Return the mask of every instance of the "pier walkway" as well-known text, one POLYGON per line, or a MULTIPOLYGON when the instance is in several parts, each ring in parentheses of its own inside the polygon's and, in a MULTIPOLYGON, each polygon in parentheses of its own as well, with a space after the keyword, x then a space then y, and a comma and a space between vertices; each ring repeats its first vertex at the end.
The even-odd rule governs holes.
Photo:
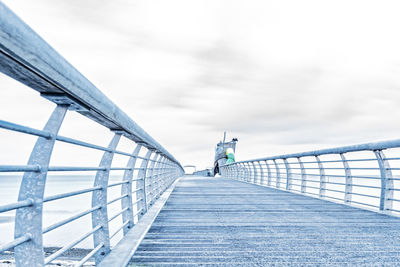
POLYGON ((361 265, 394 266, 400 262, 400 238, 399 218, 389 216, 298 194, 229 179, 186 176, 179 181, 168 200, 138 248, 131 262, 133 266, 142 264, 146 265, 243 265, 247 266, 316 265, 357 266, 361 265))

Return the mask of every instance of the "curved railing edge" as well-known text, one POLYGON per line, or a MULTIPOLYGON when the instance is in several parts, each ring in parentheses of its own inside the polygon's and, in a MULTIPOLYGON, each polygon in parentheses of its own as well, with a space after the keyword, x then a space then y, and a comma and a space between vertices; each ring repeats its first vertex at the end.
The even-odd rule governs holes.
POLYGON ((156 141, 79 72, 6 6, 0 2, 0 71, 13 78, 40 92, 42 96, 52 101, 57 104, 65 104, 70 105, 78 112, 102 124, 111 129, 121 131, 128 138, 150 149, 157 151, 182 167, 180 163, 163 147, 156 141))

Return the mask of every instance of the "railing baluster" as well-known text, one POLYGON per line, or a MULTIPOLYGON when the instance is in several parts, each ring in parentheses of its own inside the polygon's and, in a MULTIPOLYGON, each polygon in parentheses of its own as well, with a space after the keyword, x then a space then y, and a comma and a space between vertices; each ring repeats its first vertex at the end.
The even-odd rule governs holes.
POLYGON ((319 156, 315 156, 316 162, 317 160, 320 176, 320 181, 319 192, 319 196, 320 198, 324 198, 326 193, 326 178, 325 171, 323 165, 323 164, 320 159, 319 156))
POLYGON ((268 177, 267 181, 267 185, 270 186, 271 186, 271 177, 272 179, 271 174, 271 170, 269 164, 267 160, 265 160, 265 165, 266 163, 268 177))
POLYGON ((253 183, 257 184, 258 177, 257 172, 258 174, 256 166, 254 161, 251 162, 251 167, 253 175, 253 183))
POLYGON ((301 175, 301 192, 304 193, 306 192, 307 181, 306 176, 307 178, 305 170, 304 165, 300 157, 297 158, 300 167, 301 175))
POLYGON ((123 223, 130 222, 125 226, 123 228, 123 234, 126 235, 131 228, 132 228, 134 224, 133 207, 132 202, 133 204, 132 193, 132 183, 134 170, 137 158, 141 148, 141 145, 137 145, 128 161, 127 166, 131 170, 124 170, 123 181, 129 181, 128 183, 122 184, 121 189, 121 196, 127 194, 127 197, 121 199, 121 210, 128 209, 122 213, 123 223))
POLYGON ((108 147, 111 151, 105 151, 99 165, 101 167, 106 169, 104 170, 97 171, 94 183, 94 187, 102 186, 102 190, 97 190, 92 192, 92 208, 98 206, 102 207, 92 212, 92 227, 95 228, 98 226, 101 226, 101 228, 93 234, 94 247, 98 247, 100 243, 104 245, 96 252, 94 256, 96 264, 100 263, 101 261, 110 250, 110 239, 108 223, 107 200, 107 189, 109 178, 110 170, 114 154, 114 150, 115 151, 121 137, 121 133, 115 133, 108 147))
POLYGON ((286 190, 291 190, 292 188, 292 175, 290 165, 288 162, 286 158, 284 159, 283 160, 285 165, 286 171, 286 190))
POLYGON ((393 200, 394 184, 392 178, 393 178, 389 162, 386 158, 386 157, 382 150, 375 150, 374 153, 377 159, 380 171, 381 177, 381 186, 380 199, 379 210, 384 211, 389 210, 387 209, 392 209, 393 203, 392 198, 393 200))
POLYGON ((14 234, 16 239, 26 235, 30 236, 30 240, 23 243, 15 247, 15 262, 17 266, 44 266, 43 240, 42 233, 43 224, 42 220, 44 191, 46 183, 47 173, 48 166, 56 139, 56 136, 60 128, 68 109, 68 105, 57 105, 50 117, 43 130, 44 131, 51 133, 51 138, 39 137, 38 138, 28 161, 28 165, 36 165, 40 166, 40 172, 25 172, 20 187, 18 201, 22 201, 32 199, 35 205, 17 209, 15 219, 15 230, 14 234))
POLYGON ((146 185, 148 190, 146 190, 147 194, 148 195, 150 199, 147 199, 146 197, 147 205, 148 206, 152 205, 153 195, 153 187, 154 171, 155 166, 158 156, 159 158, 159 153, 155 153, 148 169, 148 182, 146 185))
POLYGON ((275 159, 273 159, 274 165, 275 165, 276 173, 276 188, 280 188, 280 170, 278 165, 275 159))
POLYGON ((153 151, 149 149, 146 154, 144 159, 142 160, 140 168, 138 175, 138 185, 141 193, 136 192, 136 194, 140 196, 142 198, 140 208, 141 212, 137 215, 139 220, 141 216, 142 215, 147 212, 147 208, 146 187, 146 179, 148 167, 148 163, 153 151))
POLYGON ((344 200, 346 203, 350 203, 352 198, 352 183, 351 170, 344 154, 340 152, 340 156, 344 167, 345 173, 345 193, 344 200))
POLYGON ((263 185, 264 185, 264 174, 263 167, 261 163, 263 161, 258 161, 258 163, 260 170, 260 184, 263 185))

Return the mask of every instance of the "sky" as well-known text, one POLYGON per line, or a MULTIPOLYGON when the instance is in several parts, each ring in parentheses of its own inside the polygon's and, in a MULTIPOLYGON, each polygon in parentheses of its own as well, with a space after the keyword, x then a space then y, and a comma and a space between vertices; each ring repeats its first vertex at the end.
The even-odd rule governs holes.
MULTIPOLYGON (((194 164, 200 169, 212 165, 215 146, 226 130, 229 139, 237 136, 239 140, 235 157, 240 160, 360 143, 400 138, 400 37, 398 33, 400 1, 338 0, 295 1, 283 0, 276 1, 192 0, 173 1, 157 0, 136 1, 72 0, 4 0, 7 5, 117 105, 183 164, 194 164)), ((36 92, 0 74, 0 113, 3 119, 42 129, 54 106, 49 102, 39 97, 36 92)), ((80 136, 84 139, 102 145, 107 145, 110 135, 80 115, 71 115, 64 132, 72 137, 80 136), (94 135, 95 130, 104 132, 94 135)), ((0 158, 7 161, 26 160, 31 148, 21 141, 16 149, 7 138, 2 138, 2 147, 10 152, 0 158)))

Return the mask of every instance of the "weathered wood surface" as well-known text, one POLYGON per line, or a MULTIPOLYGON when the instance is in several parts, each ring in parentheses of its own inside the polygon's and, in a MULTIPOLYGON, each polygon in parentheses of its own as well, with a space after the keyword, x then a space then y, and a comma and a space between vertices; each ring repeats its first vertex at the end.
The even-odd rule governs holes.
POLYGON ((131 261, 132 266, 139 265, 182 265, 271 266, 289 265, 294 266, 397 266, 400 261, 400 219, 356 208, 292 193, 226 179, 198 177, 192 176, 181 179, 140 245, 131 261))

